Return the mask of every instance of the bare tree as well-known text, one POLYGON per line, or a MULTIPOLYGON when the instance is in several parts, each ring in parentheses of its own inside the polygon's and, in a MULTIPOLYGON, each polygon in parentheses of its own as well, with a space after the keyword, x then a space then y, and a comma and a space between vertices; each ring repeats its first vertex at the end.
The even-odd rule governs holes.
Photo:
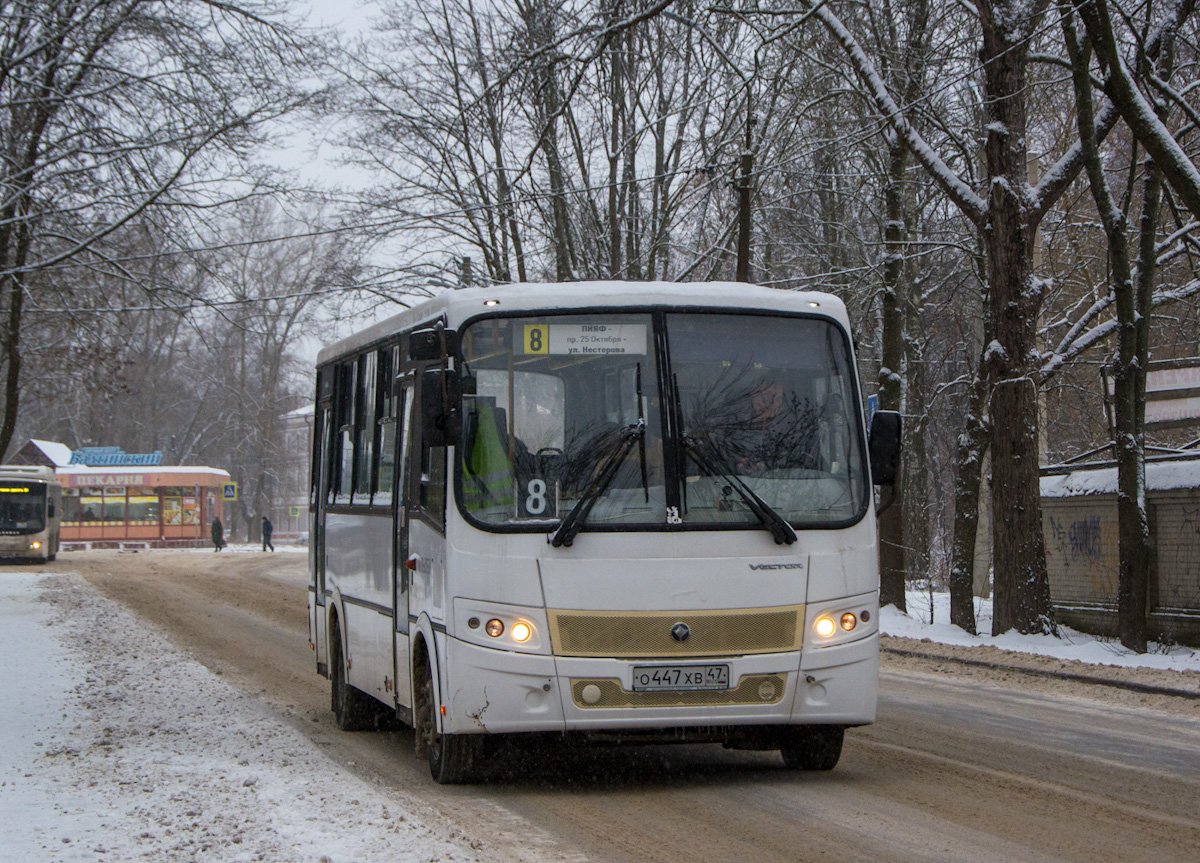
POLYGON ((257 239, 194 256, 204 278, 206 303, 193 317, 198 339, 205 349, 207 397, 196 408, 225 418, 212 437, 191 442, 199 454, 223 456, 240 488, 237 512, 245 535, 255 535, 259 516, 269 511, 278 489, 278 480, 292 455, 284 451, 282 416, 312 396, 306 389, 312 370, 296 361, 300 337, 312 333, 329 316, 325 302, 330 286, 353 284, 357 267, 355 243, 341 235, 315 230, 314 219, 305 223, 261 199, 240 204, 233 218, 214 226, 218 236, 234 235, 257 239))
MULTIPOLYGON (((987 187, 981 193, 971 186, 934 151, 906 118, 857 41, 828 4, 811 5, 812 12, 838 38, 879 111, 961 212, 976 226, 987 257, 988 312, 994 335, 984 354, 981 372, 987 384, 992 415, 1006 418, 991 424, 992 485, 996 597, 993 630, 1046 631, 1053 630, 1038 491, 1038 365, 1037 323, 1046 284, 1033 273, 1033 246, 1039 222, 1083 165, 1078 144, 1069 150, 1041 182, 1033 186, 1028 178, 1027 69, 1032 41, 1038 33, 1048 4, 1044 2, 982 2, 977 5, 981 36, 980 58, 986 115, 984 154, 987 187)), ((1100 116, 1101 136, 1111 127, 1111 118, 1100 116)))
POLYGON ((0 7, 0 262, 0 357, 4 370, 4 414, 0 429, 0 453, 8 449, 17 419, 22 377, 22 332, 31 293, 42 283, 35 274, 97 253, 102 241, 153 208, 210 206, 218 200, 247 192, 220 185, 255 140, 255 128, 295 106, 297 98, 287 87, 286 65, 299 60, 301 44, 280 25, 279 9, 258 0, 235 3, 189 0, 168 4, 139 0, 92 0, 83 3, 33 0, 0 7))

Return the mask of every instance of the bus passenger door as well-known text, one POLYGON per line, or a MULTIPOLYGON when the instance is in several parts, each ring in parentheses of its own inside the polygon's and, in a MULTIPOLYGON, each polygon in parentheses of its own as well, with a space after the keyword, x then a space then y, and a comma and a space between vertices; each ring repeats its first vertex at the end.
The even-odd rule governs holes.
MULTIPOLYGON (((328 676, 328 641, 325 592, 326 579, 325 530, 325 507, 328 495, 329 475, 331 402, 324 399, 317 405, 314 416, 312 467, 309 516, 309 567, 310 571, 309 620, 310 640, 314 647, 318 672, 328 676)), ((321 376, 322 383, 331 376, 326 373, 321 376)))
POLYGON ((394 655, 395 659, 394 673, 396 701, 401 707, 412 709, 409 620, 409 591, 411 580, 408 567, 408 513, 411 506, 409 457, 411 428, 412 384, 411 379, 402 384, 397 407, 400 425, 397 435, 396 474, 396 489, 394 495, 394 545, 393 564, 395 643, 394 655))

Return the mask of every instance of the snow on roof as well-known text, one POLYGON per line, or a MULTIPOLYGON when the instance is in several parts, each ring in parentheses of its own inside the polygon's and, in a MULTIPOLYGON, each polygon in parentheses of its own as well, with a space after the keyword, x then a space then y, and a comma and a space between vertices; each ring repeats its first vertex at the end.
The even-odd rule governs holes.
POLYGON ((316 361, 320 365, 341 354, 359 349, 413 326, 431 323, 445 315, 448 327, 456 328, 464 322, 494 309, 484 303, 496 304, 497 310, 517 315, 560 311, 662 307, 771 311, 816 314, 833 318, 849 329, 849 322, 843 301, 829 294, 778 289, 738 282, 652 282, 592 281, 561 283, 519 283, 445 291, 395 316, 376 323, 321 350, 316 361))
POLYGON ((56 442, 35 439, 31 439, 30 442, 39 449, 58 467, 63 467, 70 463, 72 452, 71 448, 64 444, 56 442))
POLYGON ((204 466, 103 466, 97 467, 77 465, 56 469, 59 475, 65 474, 78 475, 82 474, 107 475, 122 473, 169 474, 203 474, 230 477, 228 470, 204 466))
MULTIPOLYGON (((1082 469, 1059 475, 1045 476, 1040 479, 1041 496, 1055 498, 1100 494, 1117 494, 1117 467, 1111 467, 1082 469)), ((1146 467, 1146 487, 1151 491, 1200 488, 1200 459, 1182 459, 1157 462, 1147 462, 1146 467)))

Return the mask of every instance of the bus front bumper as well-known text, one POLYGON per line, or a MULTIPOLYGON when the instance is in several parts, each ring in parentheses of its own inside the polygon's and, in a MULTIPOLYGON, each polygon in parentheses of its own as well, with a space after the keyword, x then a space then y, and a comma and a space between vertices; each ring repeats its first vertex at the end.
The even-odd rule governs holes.
POLYGON ((15 536, 0 536, 0 558, 8 556, 35 557, 42 558, 48 554, 43 540, 24 535, 15 536))
POLYGON ((561 657, 493 650, 449 638, 444 641, 450 673, 445 680, 443 730, 450 733, 514 733, 669 729, 720 726, 830 724, 849 726, 869 724, 875 720, 880 636, 876 633, 855 642, 799 652, 693 660, 685 662, 561 657), (639 691, 632 685, 635 667, 728 666, 728 688, 714 689, 639 691))

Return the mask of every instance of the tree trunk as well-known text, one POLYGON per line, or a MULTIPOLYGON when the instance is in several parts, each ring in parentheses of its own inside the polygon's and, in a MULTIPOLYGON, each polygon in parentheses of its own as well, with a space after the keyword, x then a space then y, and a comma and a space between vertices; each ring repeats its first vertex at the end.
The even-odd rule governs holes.
POLYGON ((1133 439, 1137 458, 1131 467, 1133 475, 1126 480, 1118 467, 1121 498, 1132 492, 1136 507, 1127 507, 1129 524, 1120 521, 1121 562, 1118 586, 1118 622, 1121 641, 1124 646, 1139 653, 1146 652, 1148 643, 1149 585, 1152 553, 1146 494, 1145 465, 1145 414, 1146 382, 1149 360, 1149 338, 1151 305, 1157 260, 1157 230, 1163 177, 1153 162, 1147 165, 1148 172, 1143 193, 1143 210, 1140 227, 1139 261, 1135 300, 1133 381, 1131 386, 1133 439))
POLYGON ((951 556, 950 579, 950 622, 971 634, 977 634, 977 624, 974 611, 974 568, 979 517, 979 503, 982 484, 982 469, 990 432, 983 410, 986 403, 986 381, 977 374, 972 381, 968 395, 966 426, 958 440, 956 464, 954 533, 951 556))
MULTIPOLYGON (((889 145, 889 166, 887 183, 884 191, 886 212, 885 241, 887 249, 883 272, 881 368, 879 374, 879 406, 881 410, 901 411, 904 355, 904 316, 900 295, 903 283, 904 265, 903 245, 905 225, 903 183, 908 161, 908 149, 893 135, 889 145)), ((906 612, 905 582, 906 578, 904 534, 903 530, 905 509, 905 472, 902 466, 893 489, 894 497, 879 519, 880 605, 891 604, 906 612)))
MULTIPOLYGON (((623 53, 618 45, 613 45, 609 53, 611 66, 610 99, 610 127, 608 162, 608 249, 609 255, 608 268, 610 278, 619 279, 623 273, 620 201, 618 181, 621 149, 622 119, 624 103, 623 82, 623 53)), ((610 21, 615 22, 620 9, 619 4, 614 4, 610 21)))
MULTIPOLYGON (((1081 140, 1091 191, 1108 239, 1112 289, 1117 315, 1117 357, 1114 367, 1114 446, 1117 464, 1119 556, 1118 575, 1118 624, 1121 641, 1127 647, 1138 652, 1146 652, 1146 616, 1149 557, 1149 533, 1146 508, 1143 422, 1144 408, 1138 407, 1145 390, 1146 357, 1138 350, 1148 345, 1148 339, 1139 338, 1139 319, 1145 322, 1149 309, 1138 309, 1139 292, 1134 289, 1126 217, 1114 200, 1106 179, 1104 162, 1094 135, 1089 53, 1077 38, 1073 14, 1065 15, 1061 24, 1071 59, 1081 140)), ((1154 245, 1159 188, 1152 178, 1147 180, 1142 223, 1143 264, 1150 272, 1141 274, 1142 280, 1152 279, 1155 259, 1154 245)))
POLYGON ((1032 271, 1032 255, 1038 212, 1029 205, 1027 168, 1026 71, 1029 34, 1036 31, 1045 4, 1010 3, 980 4, 983 39, 982 61, 988 98, 985 153, 988 177, 992 178, 987 222, 983 232, 987 261, 990 313, 996 340, 988 346, 983 371, 992 385, 992 486, 995 589, 993 634, 1015 629, 1023 633, 1053 631, 1039 494, 1037 323, 1043 291, 1032 271))

